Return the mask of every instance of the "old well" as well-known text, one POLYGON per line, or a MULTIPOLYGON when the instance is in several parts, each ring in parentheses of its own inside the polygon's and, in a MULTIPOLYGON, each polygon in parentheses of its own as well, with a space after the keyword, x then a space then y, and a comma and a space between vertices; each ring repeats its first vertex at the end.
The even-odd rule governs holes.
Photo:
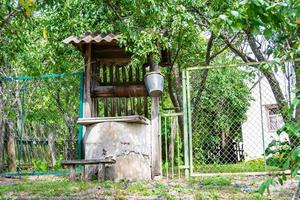
MULTIPOLYGON (((72 44, 82 53, 84 60, 84 86, 83 109, 83 117, 78 119, 78 124, 83 125, 83 135, 79 138, 79 142, 82 146, 83 151, 81 159, 97 159, 112 158, 116 160, 116 164, 107 165, 105 178, 114 180, 125 179, 133 180, 142 179, 150 179, 161 174, 159 132, 159 121, 158 117, 159 107, 159 97, 157 95, 150 97, 145 85, 144 80, 146 73, 159 72, 158 64, 154 63, 150 55, 147 62, 140 66, 129 66, 131 55, 118 45, 118 34, 108 34, 88 33, 80 37, 71 36, 63 41, 67 44, 72 44)), ((96 166, 85 166, 86 178, 90 178, 97 173, 96 166)), ((161 60, 167 60, 164 55, 161 60)), ((162 66, 167 63, 159 63, 162 66)))

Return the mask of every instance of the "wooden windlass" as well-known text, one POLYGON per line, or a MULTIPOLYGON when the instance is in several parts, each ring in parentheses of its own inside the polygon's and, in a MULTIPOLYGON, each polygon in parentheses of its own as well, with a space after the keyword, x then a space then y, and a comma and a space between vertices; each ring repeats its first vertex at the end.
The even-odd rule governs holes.
MULTIPOLYGON (((144 77, 147 71, 149 71, 149 65, 145 64, 140 66, 134 67, 130 65, 131 54, 125 52, 125 49, 120 47, 118 44, 118 34, 110 34, 106 35, 93 33, 88 33, 81 37, 71 36, 64 40, 64 43, 68 44, 72 44, 84 55, 85 66, 84 117, 112 117, 119 116, 140 115, 148 118, 150 106, 149 105, 149 97, 144 82, 144 77)), ((164 52, 164 60, 168 60, 168 55, 164 52)))

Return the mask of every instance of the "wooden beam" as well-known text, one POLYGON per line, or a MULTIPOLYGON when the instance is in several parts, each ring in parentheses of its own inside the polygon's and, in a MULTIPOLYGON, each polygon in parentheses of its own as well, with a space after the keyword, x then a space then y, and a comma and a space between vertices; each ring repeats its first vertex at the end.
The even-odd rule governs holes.
POLYGON ((97 58, 97 62, 98 61, 100 62, 102 66, 105 65, 109 65, 113 63, 113 64, 120 65, 125 65, 129 63, 130 62, 130 58, 97 58))
POLYGON ((122 85, 116 86, 98 86, 92 91, 93 97, 141 97, 148 96, 148 94, 145 85, 140 84, 140 85, 127 85, 120 86, 122 85))
POLYGON ((92 55, 94 55, 92 56, 98 59, 115 59, 124 58, 128 58, 130 59, 131 57, 132 56, 121 51, 111 52, 96 52, 94 51, 92 55))
POLYGON ((84 109, 83 116, 86 117, 91 117, 91 79, 91 44, 87 44, 87 47, 85 51, 85 60, 84 79, 84 96, 83 111, 84 109))
POLYGON ((110 122, 120 122, 135 123, 144 124, 148 124, 150 123, 148 119, 143 116, 135 115, 131 115, 133 116, 129 116, 111 117, 105 117, 87 118, 79 118, 77 122, 78 124, 85 125, 89 125, 97 123, 110 122))
MULTIPOLYGON (((161 148, 159 132, 159 97, 151 97, 151 132, 152 144, 151 148, 152 152, 152 161, 151 159, 152 168, 151 173, 153 179, 156 176, 160 176, 161 170, 161 163, 160 158, 161 148)), ((157 63, 155 63, 153 59, 153 55, 149 55, 148 59, 150 66, 150 71, 159 71, 159 69, 157 63)))
POLYGON ((152 148, 152 178, 154 178, 156 176, 160 176, 161 174, 160 175, 161 170, 160 155, 161 150, 159 149, 161 148, 159 140, 159 97, 152 97, 151 100, 151 124, 152 148))

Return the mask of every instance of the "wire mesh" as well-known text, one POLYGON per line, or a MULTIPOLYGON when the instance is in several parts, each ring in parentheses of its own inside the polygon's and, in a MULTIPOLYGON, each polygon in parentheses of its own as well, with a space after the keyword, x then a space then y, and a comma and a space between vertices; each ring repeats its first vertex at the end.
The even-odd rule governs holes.
POLYGON ((244 66, 235 65, 228 67, 208 67, 187 69, 187 80, 189 123, 191 168, 192 173, 224 173, 247 172, 259 172, 280 170, 280 165, 275 166, 269 161, 271 160, 266 153, 272 143, 290 144, 293 140, 286 133, 278 134, 279 130, 283 127, 284 123, 285 111, 290 106, 295 94, 293 89, 295 85, 295 77, 293 69, 290 62, 285 63, 267 63, 244 66))
POLYGON ((183 130, 180 129, 179 123, 179 119, 184 114, 180 113, 169 113, 167 114, 162 114, 160 117, 160 139, 161 148, 162 170, 162 174, 167 178, 179 178, 183 177, 184 172, 183 171, 183 163, 184 165, 183 156, 184 158, 183 151, 183 130))
POLYGON ((2 108, 0 109, 3 121, 0 125, 5 135, 3 143, 0 144, 3 148, 3 152, 1 156, 2 166, 2 171, 13 171, 17 170, 8 168, 17 164, 18 173, 57 170, 61 170, 60 161, 64 159, 71 159, 77 157, 77 143, 78 127, 76 123, 78 117, 80 101, 80 79, 81 73, 64 75, 53 77, 40 77, 32 79, 25 77, 23 81, 14 79, 1 81, 1 98, 2 108), (11 157, 13 153, 15 156, 11 157))

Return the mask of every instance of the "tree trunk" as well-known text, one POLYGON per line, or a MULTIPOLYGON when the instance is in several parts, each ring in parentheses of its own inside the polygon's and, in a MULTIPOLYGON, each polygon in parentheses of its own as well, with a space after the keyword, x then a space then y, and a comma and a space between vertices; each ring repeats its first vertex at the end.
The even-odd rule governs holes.
MULTIPOLYGON (((287 121, 287 111, 286 113, 287 107, 286 100, 280 87, 280 85, 273 72, 272 69, 260 69, 259 66, 257 68, 261 71, 266 78, 271 88, 275 98, 278 105, 278 107, 281 112, 284 121, 287 121)), ((258 61, 262 62, 267 61, 264 56, 260 49, 261 48, 257 45, 255 37, 249 31, 245 31, 249 45, 253 53, 257 59, 258 61)))
POLYGON ((3 90, 2 83, 0 80, 0 94, 1 98, 0 99, 0 114, 2 117, 2 119, 0 119, 0 173, 4 168, 4 145, 5 129, 5 122, 6 116, 4 116, 3 105, 4 105, 3 98, 3 90))
POLYGON ((3 155, 4 149, 4 135, 5 131, 4 120, 2 119, 0 119, 0 172, 2 172, 4 168, 4 159, 3 155))
MULTIPOLYGON (((183 107, 182 103, 182 99, 181 94, 182 94, 181 90, 181 86, 180 75, 178 71, 177 69, 176 71, 176 67, 173 67, 173 70, 169 73, 168 78, 168 92, 173 105, 176 113, 178 113, 182 112, 182 110, 181 108, 183 107)), ((180 132, 180 137, 183 138, 183 116, 178 116, 178 121, 180 132)))
POLYGON ((5 124, 5 131, 7 142, 7 158, 8 170, 11 171, 16 171, 16 151, 15 138, 13 132, 13 125, 9 122, 7 121, 5 124))

